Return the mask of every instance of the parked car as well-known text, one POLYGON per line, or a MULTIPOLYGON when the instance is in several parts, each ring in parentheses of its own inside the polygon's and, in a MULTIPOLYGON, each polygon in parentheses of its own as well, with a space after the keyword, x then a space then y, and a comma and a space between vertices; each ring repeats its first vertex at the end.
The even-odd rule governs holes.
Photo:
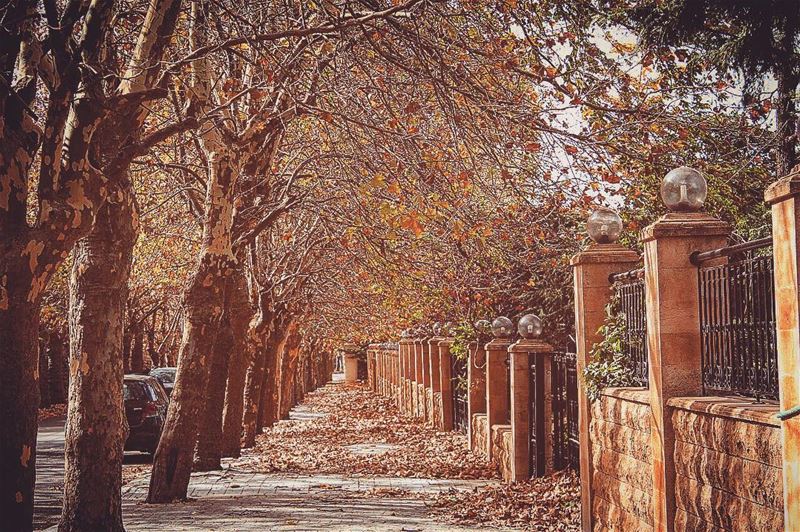
POLYGON ((125 411, 129 427, 129 432, 124 449, 128 451, 139 451, 153 454, 157 447, 166 417, 169 399, 164 388, 155 377, 147 375, 124 375, 124 401, 125 411))
POLYGON ((177 367, 160 367, 158 368, 154 368, 150 371, 150 375, 157 378, 163 386, 168 396, 171 396, 176 375, 177 367))

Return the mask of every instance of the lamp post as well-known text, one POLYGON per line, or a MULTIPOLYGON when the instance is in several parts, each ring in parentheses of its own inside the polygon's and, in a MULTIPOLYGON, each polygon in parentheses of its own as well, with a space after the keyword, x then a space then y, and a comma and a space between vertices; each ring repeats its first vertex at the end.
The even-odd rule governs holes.
MULTIPOLYGON (((602 339, 598 333, 605 320, 605 308, 612 295, 609 283, 609 275, 630 269, 639 259, 638 254, 617 244, 616 240, 623 226, 619 215, 607 208, 601 208, 590 216, 587 222, 587 230, 592 240, 590 245, 572 258, 574 286, 577 374, 581 375, 588 362, 592 346, 602 339)), ((593 499, 593 443, 590 437, 591 408, 584 387, 583 379, 578 378, 578 396, 580 452, 581 506, 582 531, 593 531, 592 515, 593 499)))
POLYGON ((702 378, 699 285, 697 267, 691 263, 690 255, 695 251, 701 252, 725 246, 730 232, 729 225, 702 212, 707 192, 706 181, 699 171, 685 166, 669 171, 661 183, 661 197, 670 211, 642 231, 641 238, 644 248, 645 294, 647 318, 648 364, 648 389, 650 408, 650 435, 653 474, 652 481, 653 528, 657 530, 674 531, 676 510, 675 433, 668 404, 672 398, 702 395, 702 378))

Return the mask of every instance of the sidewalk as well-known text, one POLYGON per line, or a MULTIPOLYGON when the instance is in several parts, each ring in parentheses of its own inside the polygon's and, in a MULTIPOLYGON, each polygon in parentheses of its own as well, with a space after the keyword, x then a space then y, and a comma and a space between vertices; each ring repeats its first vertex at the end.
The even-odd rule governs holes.
MULTIPOLYGON (((363 406, 355 395, 369 393, 349 388, 334 377, 333 382, 293 409, 290 419, 279 423, 259 439, 259 445, 236 460, 223 460, 224 470, 192 474, 189 490, 190 502, 161 505, 144 504, 150 478, 146 474, 123 486, 123 507, 126 530, 148 530, 192 531, 199 530, 252 531, 258 530, 419 531, 458 531, 481 530, 476 526, 460 527, 437 521, 429 513, 426 503, 441 493, 472 490, 497 484, 498 480, 427 478, 368 473, 370 464, 418 454, 419 450, 408 448, 409 421, 395 426, 378 416, 374 430, 363 430, 354 422, 335 436, 321 437, 320 431, 328 424, 338 425, 343 412, 325 406, 334 403, 363 406), (281 453, 290 454, 284 447, 294 450, 289 459, 273 462, 266 450, 274 451, 277 444, 281 453), (359 463, 359 470, 349 469, 359 463), (308 443, 315 438, 323 442, 308 443)), ((464 437, 438 434, 438 438, 464 437)))
POLYGON ((313 530, 406 531, 441 530, 464 531, 477 528, 451 526, 436 522, 428 516, 423 497, 453 489, 470 490, 475 487, 487 485, 489 481, 403 478, 350 478, 338 475, 258 474, 227 469, 227 471, 193 474, 190 486, 190 502, 165 505, 142 504, 147 492, 147 478, 137 479, 124 488, 124 513, 126 530, 147 530, 164 529, 180 531, 199 530, 231 530, 239 531, 262 530, 313 530))

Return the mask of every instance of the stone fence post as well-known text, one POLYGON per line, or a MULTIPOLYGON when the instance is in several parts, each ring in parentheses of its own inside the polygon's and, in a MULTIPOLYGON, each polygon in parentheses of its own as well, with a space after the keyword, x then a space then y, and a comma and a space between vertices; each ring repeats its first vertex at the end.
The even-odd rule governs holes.
POLYGON ((583 372, 589 361, 589 356, 593 345, 601 340, 598 331, 605 321, 605 308, 612 295, 609 282, 609 275, 631 269, 640 260, 636 253, 617 244, 594 244, 571 259, 574 280, 575 322, 577 364, 580 449, 581 509, 581 525, 584 532, 593 531, 592 514, 592 484, 593 480, 592 451, 590 436, 591 411, 582 378, 583 372))
POLYGON ((403 337, 399 343, 399 350, 401 369, 401 381, 400 385, 401 401, 401 412, 406 415, 412 415, 412 408, 411 392, 412 384, 412 367, 410 354, 409 352, 412 344, 410 339, 403 337))
POLYGON ((726 245, 730 230, 728 224, 702 213, 690 212, 673 212, 665 215, 642 231, 641 239, 644 244, 645 290, 646 297, 650 404, 652 411, 650 424, 653 465, 653 524, 655 530, 674 531, 675 505, 675 436, 667 401, 673 397, 702 395, 701 337, 699 310, 699 283, 697 269, 690 261, 690 255, 696 251, 706 251, 726 245))
POLYGON ((512 480, 519 481, 553 472, 553 424, 551 382, 552 346, 539 339, 521 339, 508 348, 511 364, 511 426, 513 445, 512 480), (536 422, 537 448, 532 448, 531 427, 532 422, 536 422), (531 389, 531 372, 536 370, 537 362, 539 367, 536 377, 536 389, 531 389), (531 400, 538 394, 535 405, 542 409, 537 412, 531 411, 531 400), (536 469, 532 468, 532 456, 537 452, 536 469))
MULTIPOLYGON (((475 341, 469 345, 470 353, 468 361, 468 435, 470 449, 474 450, 478 450, 478 436, 477 431, 479 426, 478 417, 483 416, 485 419, 486 413, 486 350, 475 341)), ((488 434, 484 434, 484 438, 488 438, 488 434)), ((481 440, 484 445, 486 440, 481 440)), ((484 425, 483 430, 487 430, 484 425)), ((483 452, 482 448, 479 452, 483 452)))
MULTIPOLYGON (((800 405, 800 167, 795 167, 792 173, 771 185, 765 193, 766 202, 770 205, 772 214, 776 319, 780 407, 785 412, 800 405)), ((795 416, 782 421, 781 433, 782 439, 784 514, 784 530, 800 530, 800 417, 795 416)))
POLYGON ((486 345, 487 364, 486 369, 486 403, 488 436, 487 441, 487 456, 492 459, 492 430, 497 425, 508 425, 510 421, 510 392, 509 369, 509 357, 508 348, 511 341, 507 338, 495 338, 486 345))
POLYGON ((425 418, 425 367, 423 364, 424 357, 422 348, 423 344, 422 338, 416 338, 414 341, 414 372, 416 384, 414 391, 414 397, 415 409, 414 416, 417 417, 425 418))
POLYGON ((439 336, 435 336, 428 340, 429 362, 430 385, 431 395, 431 410, 429 417, 432 424, 435 429, 440 429, 441 425, 441 412, 442 402, 441 387, 440 364, 440 352, 439 343, 444 339, 439 336))

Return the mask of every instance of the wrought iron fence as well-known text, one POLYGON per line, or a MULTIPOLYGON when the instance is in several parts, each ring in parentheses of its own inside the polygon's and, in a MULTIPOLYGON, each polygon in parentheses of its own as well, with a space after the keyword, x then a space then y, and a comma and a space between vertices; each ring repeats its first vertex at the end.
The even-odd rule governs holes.
POLYGON ((451 359, 452 399, 453 397, 453 421, 455 429, 466 434, 468 428, 467 385, 467 361, 454 356, 451 359))
POLYGON ((778 388, 773 256, 765 252, 772 244, 771 237, 755 241, 692 255, 692 262, 698 265, 709 259, 725 256, 729 259, 727 263, 699 268, 699 288, 703 387, 706 394, 734 394, 763 399, 778 399, 778 388))
POLYGON ((556 470, 571 468, 575 471, 579 470, 579 444, 577 368, 576 363, 576 354, 572 352, 554 352, 551 380, 553 423, 553 454, 554 466, 556 470))
POLYGON ((542 358, 538 356, 530 357, 529 374, 529 403, 528 407, 529 417, 529 447, 530 451, 529 476, 534 477, 544 476, 545 471, 545 419, 544 396, 544 366, 542 358))
POLYGON ((622 350, 628 359, 634 375, 634 386, 648 387, 648 357, 644 270, 638 269, 618 274, 612 275, 610 279, 613 284, 619 303, 619 312, 623 316, 624 324, 622 335, 622 350))

